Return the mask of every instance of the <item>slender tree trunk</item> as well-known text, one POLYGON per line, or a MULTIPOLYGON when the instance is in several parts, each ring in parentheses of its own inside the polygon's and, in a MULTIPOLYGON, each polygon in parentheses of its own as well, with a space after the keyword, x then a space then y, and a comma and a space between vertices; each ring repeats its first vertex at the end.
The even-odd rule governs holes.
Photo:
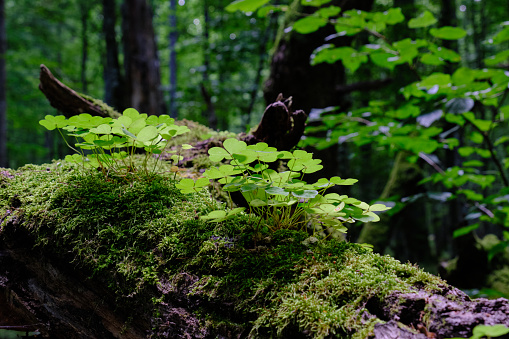
POLYGON ((208 127, 215 130, 218 122, 214 106, 212 102, 211 95, 211 88, 209 79, 210 63, 210 52, 209 35, 210 17, 208 1, 204 0, 204 13, 203 36, 203 51, 204 65, 203 78, 201 88, 202 95, 205 101, 206 105, 206 109, 205 113, 208 123, 208 127))
POLYGON ((169 39, 170 59, 169 63, 170 81, 169 97, 170 102, 170 106, 169 113, 172 118, 177 118, 178 114, 176 97, 177 83, 177 60, 176 45, 178 37, 177 24, 177 0, 170 0, 170 9, 169 22, 170 28, 169 39))
POLYGON ((127 107, 124 88, 125 88, 118 57, 118 46, 115 29, 116 23, 116 5, 115 0, 103 0, 103 32, 106 44, 106 60, 103 70, 103 74, 105 86, 104 101, 109 105, 120 111, 127 107))
POLYGON ((0 167, 8 167, 7 140, 7 123, 6 110, 7 106, 6 101, 6 52, 7 48, 6 39, 5 14, 5 0, 0 0, 0 167))
POLYGON ((82 46, 81 69, 81 74, 82 92, 87 94, 87 85, 86 70, 88 55, 88 25, 89 11, 90 9, 88 1, 85 0, 80 3, 81 15, 81 24, 82 46))
POLYGON ((269 37, 273 36, 275 29, 277 21, 277 16, 273 14, 270 17, 268 21, 267 26, 263 34, 262 39, 259 46, 259 55, 258 66, 255 79, 254 78, 253 87, 250 93, 250 99, 248 107, 246 111, 245 124, 245 131, 249 128, 251 120, 251 115, 258 95, 258 91, 260 87, 261 78, 263 69, 266 63, 267 55, 267 44, 269 37))
POLYGON ((128 96, 130 99, 130 105, 142 112, 151 115, 159 115, 166 112, 165 105, 161 89, 160 72, 160 67, 156 43, 155 35, 152 23, 152 12, 147 0, 125 0, 123 7, 123 31, 124 53, 124 65, 126 72, 126 81, 128 88, 128 96))

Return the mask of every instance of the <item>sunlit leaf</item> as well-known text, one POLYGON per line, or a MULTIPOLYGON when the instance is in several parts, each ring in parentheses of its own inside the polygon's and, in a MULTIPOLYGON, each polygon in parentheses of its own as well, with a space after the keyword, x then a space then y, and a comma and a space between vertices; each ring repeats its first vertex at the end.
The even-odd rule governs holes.
POLYGON ((430 29, 430 34, 438 38, 448 40, 455 40, 460 39, 466 36, 466 32, 464 29, 457 27, 445 26, 443 27, 430 29))
POLYGON ((225 7, 225 10, 229 12, 234 12, 238 10, 245 12, 252 12, 256 11, 256 10, 269 2, 271 0, 236 0, 225 7))
POLYGON ((409 20, 408 25, 409 28, 419 28, 426 27, 430 26, 434 24, 438 21, 430 11, 425 11, 421 16, 409 20))

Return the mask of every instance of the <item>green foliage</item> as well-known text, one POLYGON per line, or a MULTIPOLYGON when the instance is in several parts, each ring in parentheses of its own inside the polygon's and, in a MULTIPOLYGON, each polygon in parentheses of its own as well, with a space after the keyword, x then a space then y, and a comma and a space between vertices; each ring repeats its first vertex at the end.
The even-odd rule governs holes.
MULTIPOLYGON (((468 38, 466 30, 458 27, 436 27, 438 20, 430 10, 426 10, 412 18, 405 18, 401 9, 393 8, 387 11, 378 11, 342 10, 325 2, 317 1, 301 1, 302 5, 321 6, 311 15, 304 15, 293 24, 294 30, 302 34, 309 34, 326 25, 333 26, 338 36, 367 36, 349 46, 337 46, 327 43, 317 48, 311 56, 311 64, 340 62, 350 73, 372 71, 373 66, 380 68, 379 73, 393 73, 396 78, 402 73, 412 74, 414 79, 403 84, 399 92, 382 100, 371 100, 363 107, 354 107, 350 112, 331 112, 331 107, 316 111, 315 120, 322 123, 306 129, 309 135, 300 146, 313 146, 323 149, 338 143, 348 142, 360 148, 365 145, 376 145, 377 152, 384 150, 389 158, 396 152, 404 152, 409 163, 426 162, 435 171, 421 181, 424 186, 439 185, 453 198, 468 202, 467 225, 454 231, 455 238, 473 232, 487 222, 501 227, 503 236, 498 246, 490 251, 490 259, 509 244, 509 201, 508 197, 509 179, 507 173, 509 166, 507 142, 507 102, 509 77, 503 66, 509 55, 501 45, 496 55, 483 59, 488 68, 480 69, 465 67, 468 61, 462 61, 460 55, 451 48, 450 42, 468 38), (397 41, 390 40, 392 26, 400 27, 405 24, 410 30, 397 41), (454 153, 461 159, 447 168, 441 168, 454 153), (326 138, 312 136, 317 133, 326 134, 326 138), (497 181, 503 185, 502 189, 496 186, 497 181)), ((486 43, 491 50, 509 39, 508 26, 502 22, 498 32, 486 43)))
MULTIPOLYGON (((172 137, 180 135, 189 131, 189 127, 176 125, 173 119, 166 115, 156 116, 147 116, 147 114, 141 114, 133 108, 125 109, 120 117, 116 119, 94 116, 84 113, 67 119, 63 116, 56 116, 48 115, 38 123, 50 130, 57 129, 64 139, 61 130, 65 130, 68 136, 76 140, 75 148, 68 144, 66 144, 78 154, 65 156, 65 160, 70 163, 81 164, 83 168, 100 168, 105 176, 112 174, 123 176, 137 171, 134 158, 136 150, 141 147, 145 152, 145 157, 139 169, 146 175, 150 175, 156 172, 158 157, 154 165, 149 165, 149 160, 152 155, 160 155, 168 144, 172 137)), ((174 154, 171 159, 176 163, 181 159, 180 155, 174 154)), ((181 149, 187 149, 193 146, 184 144, 181 149)))
MULTIPOLYGON (((234 192, 240 192, 248 204, 250 211, 259 216, 258 226, 266 227, 272 231, 283 229, 293 229, 304 230, 311 225, 313 230, 325 231, 329 234, 336 232, 347 232, 344 224, 358 221, 367 222, 380 220, 376 213, 390 209, 381 204, 369 205, 356 199, 335 193, 325 194, 326 190, 337 185, 353 185, 358 180, 335 177, 328 179, 322 178, 309 185, 304 179, 305 174, 317 172, 323 168, 320 159, 313 159, 313 154, 302 150, 288 151, 279 151, 263 142, 248 146, 245 142, 232 138, 225 140, 222 147, 213 147, 208 152, 211 161, 216 162, 226 160, 231 163, 207 169, 204 174, 205 178, 196 180, 184 179, 176 186, 184 193, 197 192, 208 184, 208 179, 218 180, 229 195, 234 192), (281 159, 287 160, 288 170, 280 172, 273 170, 269 165, 281 159)), ((220 210, 213 211, 201 218, 215 222, 221 222, 243 211, 243 206, 228 211, 220 210)))
MULTIPOLYGON (((509 333, 509 327, 506 326, 502 324, 497 324, 499 325, 477 325, 473 330, 473 335, 469 338, 472 339, 478 339, 486 337, 488 338, 499 337, 509 333)), ((458 338, 451 338, 454 339, 460 339, 458 338)))

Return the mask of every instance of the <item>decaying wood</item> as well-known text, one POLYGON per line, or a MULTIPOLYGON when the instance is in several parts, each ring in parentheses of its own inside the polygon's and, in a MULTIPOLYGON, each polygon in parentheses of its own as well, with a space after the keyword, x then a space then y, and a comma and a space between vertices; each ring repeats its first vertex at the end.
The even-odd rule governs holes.
POLYGON ((305 124, 308 115, 302 110, 292 111, 292 97, 284 99, 282 94, 279 94, 276 101, 267 107, 257 128, 251 134, 243 139, 248 143, 265 142, 270 146, 275 147, 279 150, 289 150, 297 145, 304 132, 305 124))
POLYGON ((120 114, 110 107, 98 100, 86 97, 70 88, 55 78, 51 72, 45 65, 41 64, 40 69, 40 80, 39 89, 45 94, 51 105, 67 117, 83 113, 88 113, 92 115, 106 117, 118 117, 120 114))

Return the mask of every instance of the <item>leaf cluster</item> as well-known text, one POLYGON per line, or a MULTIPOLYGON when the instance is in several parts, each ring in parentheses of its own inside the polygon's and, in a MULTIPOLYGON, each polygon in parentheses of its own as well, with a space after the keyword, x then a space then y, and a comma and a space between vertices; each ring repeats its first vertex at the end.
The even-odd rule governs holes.
MULTIPOLYGON (((284 229, 304 229, 311 226, 314 231, 325 231, 329 234, 336 232, 347 232, 344 223, 378 221, 379 217, 375 212, 390 209, 382 204, 369 205, 357 199, 335 193, 326 193, 327 189, 337 185, 352 185, 358 180, 336 177, 319 179, 314 183, 307 183, 304 179, 305 174, 317 172, 322 169, 321 160, 313 158, 313 154, 303 150, 287 151, 279 151, 263 142, 248 146, 245 142, 232 138, 224 140, 223 147, 214 147, 209 150, 209 157, 213 162, 229 161, 229 163, 205 170, 204 177, 198 180, 184 179, 176 186, 184 193, 198 191, 208 184, 208 179, 217 180, 229 195, 234 192, 240 192, 249 206, 249 210, 259 217, 258 226, 262 225, 273 231, 284 229), (270 165, 280 160, 286 161, 287 170, 279 172, 272 169, 270 165)), ((221 222, 243 211, 244 207, 232 208, 228 210, 216 210, 201 218, 215 222, 221 222)))
MULTIPOLYGON (((38 123, 50 130, 57 129, 69 147, 77 153, 64 157, 67 162, 79 164, 84 168, 99 168, 106 175, 113 173, 124 176, 129 173, 134 173, 138 170, 147 175, 155 174, 158 157, 153 166, 149 168, 149 160, 151 156, 161 154, 172 137, 189 132, 189 127, 176 125, 173 119, 166 115, 157 116, 142 114, 132 108, 127 108, 118 119, 95 116, 85 113, 67 118, 61 115, 57 116, 48 115, 38 123), (144 149, 145 155, 142 163, 138 169, 133 158, 138 149, 144 149), (61 131, 66 131, 67 136, 75 139, 74 147, 69 144, 61 131)), ((171 157, 174 162, 178 162, 181 157, 177 153, 171 157)), ((182 148, 190 148, 190 145, 183 145, 182 148)))

